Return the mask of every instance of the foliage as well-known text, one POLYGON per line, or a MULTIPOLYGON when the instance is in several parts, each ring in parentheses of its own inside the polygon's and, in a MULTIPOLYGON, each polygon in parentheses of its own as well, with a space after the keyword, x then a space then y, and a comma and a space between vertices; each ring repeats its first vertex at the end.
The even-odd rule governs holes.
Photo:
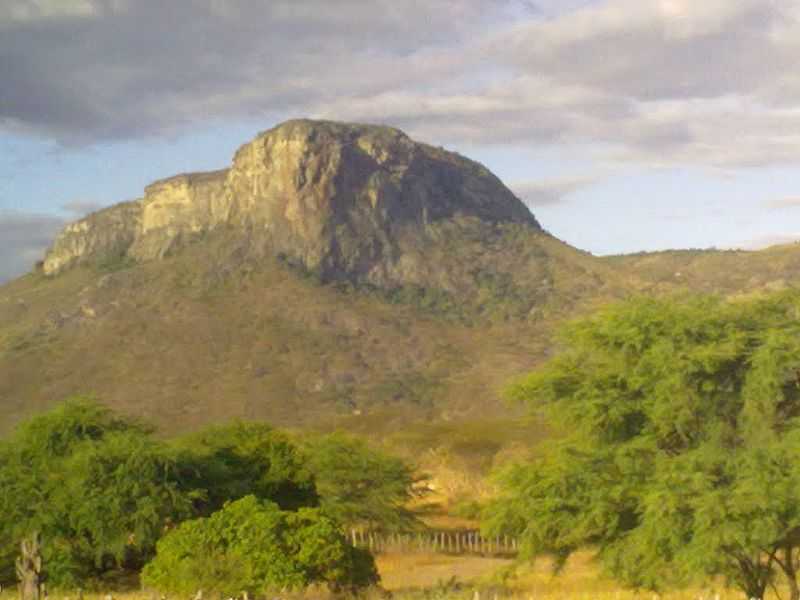
POLYGON ((483 509, 482 504, 476 500, 471 499, 462 498, 454 502, 449 511, 449 514, 460 518, 474 520, 480 519, 483 509))
MULTIPOLYGON (((118 417, 98 404, 84 398, 72 398, 49 413, 33 418, 21 425, 10 439, 0 444, 0 512, 4 517, 0 524, 0 547, 4 565, 10 565, 19 540, 33 531, 41 531, 44 542, 44 558, 48 576, 53 585, 70 585, 101 574, 110 568, 138 568, 151 554, 165 524, 191 515, 192 494, 181 487, 176 459, 168 448, 152 439, 147 428, 137 422, 118 417)), ((3 581, 13 581, 13 573, 4 570, 3 581)))
POLYGON ((83 396, 72 396, 51 410, 21 423, 12 439, 13 445, 32 466, 42 466, 51 461, 66 456, 79 444, 88 440, 99 440, 108 433, 130 431, 148 433, 153 430, 145 424, 131 418, 120 417, 91 398, 83 396))
POLYGON ((551 554, 562 562, 579 547, 593 547, 606 570, 627 584, 655 589, 687 584, 697 577, 722 575, 750 596, 760 598, 779 573, 784 575, 794 598, 799 598, 795 573, 800 539, 800 426, 800 294, 789 292, 730 303, 709 296, 674 300, 633 299, 571 324, 562 334, 562 351, 542 369, 517 383, 510 394, 542 411, 565 433, 540 460, 511 468, 502 478, 507 494, 486 510, 488 531, 521 533, 526 555, 551 554))
POLYGON ((314 506, 319 502, 312 475, 305 464, 297 447, 281 432, 264 423, 252 422, 237 422, 231 424, 211 427, 184 439, 180 445, 185 451, 184 462, 192 467, 195 480, 194 487, 205 489, 206 495, 201 512, 207 514, 221 508, 225 502, 253 494, 260 499, 276 502, 283 510, 292 510, 304 506, 314 506))
POLYGON ((413 371, 387 374, 386 378, 375 386, 372 391, 378 395, 392 402, 405 402, 411 405, 432 407, 436 396, 442 386, 441 382, 423 372, 413 371))
POLYGON ((360 588, 377 582, 378 578, 372 558, 368 553, 349 545, 337 524, 318 509, 303 508, 296 512, 284 512, 274 503, 259 500, 253 495, 228 504, 209 517, 184 522, 160 541, 156 558, 144 567, 142 582, 163 592, 187 595, 199 590, 234 596, 243 591, 257 594, 282 589, 301 589, 315 583, 326 583, 335 590, 360 588))
POLYGON ((464 308, 453 295, 445 290, 433 287, 426 287, 413 284, 407 284, 388 290, 378 289, 378 294, 393 304, 406 304, 426 313, 457 321, 465 319, 466 313, 464 308))
POLYGON ((112 273, 127 269, 135 266, 136 262, 133 258, 127 256, 124 250, 113 250, 96 258, 94 262, 94 266, 97 271, 103 273, 112 273))
MULTIPOLYGON (((333 515, 368 514, 377 519, 411 519, 400 504, 408 496, 413 478, 403 461, 371 452, 356 440, 332 438, 321 443, 309 460, 285 434, 258 422, 213 427, 169 445, 154 440, 147 425, 117 416, 88 398, 73 398, 46 413, 24 422, 10 438, 0 443, 0 557, 7 569, 2 575, 4 583, 13 581, 13 561, 20 539, 35 530, 43 533, 47 576, 53 586, 76 586, 120 569, 137 571, 154 556, 157 541, 176 524, 199 515, 212 516, 177 528, 191 541, 201 535, 203 551, 178 569, 187 582, 218 578, 225 589, 264 589, 268 585, 303 587, 313 582, 326 582, 334 587, 357 587, 375 580, 371 556, 348 546, 333 515), (320 476, 326 490, 338 493, 325 501, 325 510, 308 508, 319 503, 314 477, 315 469, 328 469, 330 460, 338 461, 336 472, 320 476), (233 526, 242 534, 255 526, 265 531, 235 544, 219 532, 233 526), (282 566, 273 558, 256 559, 252 551, 261 544, 273 545, 261 552, 277 552, 288 561, 282 566), (354 489, 365 477, 381 483, 367 492, 354 489), (363 499, 367 502, 363 509, 355 505, 363 499), (245 550, 250 558, 243 559, 239 552, 245 550)), ((164 553, 149 571, 156 582, 160 568, 173 569, 169 550, 184 542, 170 535, 164 553)), ((217 589, 209 582, 203 589, 217 589)))
POLYGON ((313 472, 320 495, 320 503, 325 512, 347 526, 366 526, 373 529, 402 530, 417 526, 417 518, 406 506, 413 497, 423 491, 419 486, 423 480, 414 475, 413 470, 405 461, 370 446, 363 440, 341 433, 307 439, 305 447, 309 469, 313 472))

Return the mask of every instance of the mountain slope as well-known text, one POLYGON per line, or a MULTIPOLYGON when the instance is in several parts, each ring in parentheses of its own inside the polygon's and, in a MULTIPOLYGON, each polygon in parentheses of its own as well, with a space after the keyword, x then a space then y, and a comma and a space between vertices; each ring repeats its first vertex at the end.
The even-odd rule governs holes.
POLYGON ((674 253, 598 258, 564 244, 547 233, 516 197, 484 167, 448 151, 418 143, 392 128, 301 120, 289 122, 261 134, 238 151, 230 168, 210 173, 184 174, 147 186, 143 198, 105 209, 65 228, 38 270, 0 288, 0 430, 72 393, 93 393, 113 407, 153 419, 168 431, 189 430, 205 423, 240 417, 267 419, 282 425, 316 425, 345 417, 389 430, 414 419, 483 419, 510 414, 499 392, 510 378, 533 367, 550 352, 552 327, 565 317, 631 293, 666 293, 686 289, 735 293, 787 284, 800 275, 800 254, 795 247, 769 253, 674 253))
POLYGON ((178 176, 147 186, 144 198, 105 209, 67 227, 49 251, 40 270, 0 288, 0 421, 4 426, 73 392, 91 392, 127 412, 145 414, 174 430, 224 418, 261 417, 285 424, 318 422, 336 415, 389 413, 410 418, 504 413, 498 391, 504 382, 543 355, 551 319, 586 304, 625 293, 612 267, 549 236, 517 198, 482 166, 453 153, 416 142, 392 128, 300 120, 288 122, 258 136, 238 151, 229 170, 178 176))

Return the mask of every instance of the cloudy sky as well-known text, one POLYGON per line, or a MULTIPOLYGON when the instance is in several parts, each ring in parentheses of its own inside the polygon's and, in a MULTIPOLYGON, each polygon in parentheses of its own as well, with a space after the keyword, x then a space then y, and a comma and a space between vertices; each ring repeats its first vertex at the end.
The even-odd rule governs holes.
POLYGON ((0 281, 28 270, 63 223, 98 207, 139 196, 147 182, 179 172, 224 167, 240 144, 285 118, 306 116, 391 124, 424 141, 454 149, 487 165, 524 199, 548 231, 574 245, 598 254, 685 247, 758 247, 800 237, 800 0, 232 0, 0 0, 0 281))

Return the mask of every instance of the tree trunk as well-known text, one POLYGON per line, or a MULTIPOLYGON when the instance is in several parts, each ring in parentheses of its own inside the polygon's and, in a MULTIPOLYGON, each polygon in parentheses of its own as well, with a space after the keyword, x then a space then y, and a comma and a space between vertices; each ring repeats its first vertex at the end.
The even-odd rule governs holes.
POLYGON ((16 560, 16 573, 20 583, 19 584, 20 600, 40 600, 42 580, 42 570, 41 541, 39 533, 34 533, 30 539, 21 541, 21 554, 16 560))
POLYGON ((769 556, 766 563, 762 562, 759 556, 751 557, 740 555, 733 555, 738 572, 736 577, 737 585, 745 594, 748 600, 763 600, 768 585, 770 581, 770 575, 772 571, 772 564, 775 559, 774 555, 769 556))
POLYGON ((789 599, 792 600, 800 600, 800 588, 796 579, 792 578, 793 579, 788 579, 789 591, 790 592, 789 599))
POLYGON ((790 595, 789 600, 800 600, 800 586, 798 586, 797 575, 797 566, 794 559, 793 552, 793 548, 791 545, 787 545, 783 551, 784 560, 781 564, 782 569, 786 577, 790 595))

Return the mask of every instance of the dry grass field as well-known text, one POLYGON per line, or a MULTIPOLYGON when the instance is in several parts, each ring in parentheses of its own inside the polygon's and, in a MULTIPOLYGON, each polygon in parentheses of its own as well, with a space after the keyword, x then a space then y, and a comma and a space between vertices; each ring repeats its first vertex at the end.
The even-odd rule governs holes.
MULTIPOLYGON (((396 596, 420 596, 426 599, 452 598, 474 600, 477 593, 481 600, 739 600, 744 597, 739 590, 726 588, 719 582, 661 594, 626 589, 600 574, 589 553, 580 553, 571 558, 562 574, 554 575, 551 564, 545 559, 532 564, 516 564, 508 559, 423 554, 409 555, 382 555, 377 560, 384 587, 396 596)), ((789 597, 785 590, 780 590, 780 598, 770 589, 764 600, 778 600, 789 597)))
POLYGON ((416 591, 434 588, 452 580, 465 583, 483 579, 489 579, 501 569, 508 568, 513 562, 509 560, 498 558, 487 558, 476 556, 456 556, 441 554, 404 554, 389 553, 377 556, 377 564, 381 575, 382 585, 385 589, 397 593, 416 591))
MULTIPOLYGON (((744 597, 739 591, 712 584, 658 595, 651 592, 627 590, 600 575, 587 553, 574 556, 560 575, 553 574, 547 561, 540 561, 533 565, 515 565, 512 560, 471 556, 450 556, 438 554, 386 554, 376 557, 384 589, 397 599, 422 600, 543 600, 740 600, 744 597)), ((153 600, 154 596, 148 592, 107 590, 84 594, 84 600, 106 600, 110 594, 115 600, 153 600)), ((301 594, 279 594, 269 600, 308 600, 331 597, 327 592, 316 590, 301 594)), ((49 596, 50 600, 78 600, 76 591, 54 591, 49 596)), ((0 600, 17 600, 16 590, 2 590, 0 600)), ((782 590, 780 598, 770 589, 764 600, 778 600, 789 597, 782 590)), ((386 595, 368 593, 368 600, 375 600, 386 595)))

